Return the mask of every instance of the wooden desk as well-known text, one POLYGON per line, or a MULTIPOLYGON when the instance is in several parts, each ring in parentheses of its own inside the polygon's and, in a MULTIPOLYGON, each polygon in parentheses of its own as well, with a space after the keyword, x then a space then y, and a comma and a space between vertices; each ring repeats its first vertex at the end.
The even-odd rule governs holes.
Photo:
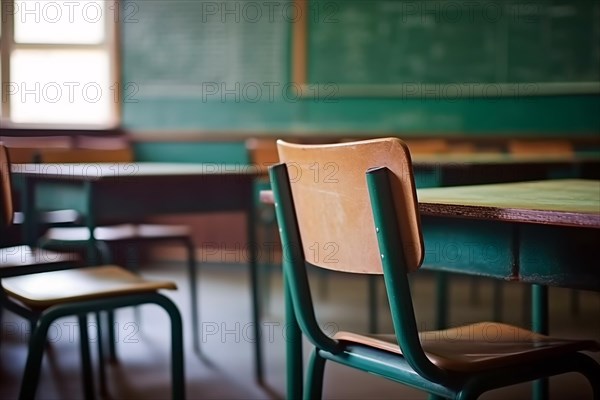
MULTIPOLYGON (((248 262, 250 270, 254 328, 255 338, 260 337, 256 244, 254 226, 254 209, 253 182, 258 170, 250 165, 154 163, 88 163, 84 164, 16 164, 11 167, 16 179, 23 179, 25 221, 26 237, 29 243, 34 243, 36 226, 35 210, 74 209, 84 214, 87 227, 92 233, 98 221, 123 218, 129 220, 150 215, 172 213, 239 211, 245 213, 249 248, 248 262)), ((261 342, 257 339, 255 345, 256 377, 262 383, 263 370, 261 342)), ((93 250, 94 240, 93 235, 88 246, 93 250)))
MULTIPOLYGON (((532 299, 533 331, 547 333, 547 286, 561 286, 600 291, 600 271, 597 267, 597 247, 600 242, 600 180, 550 180, 545 181, 439 188, 419 189, 418 194, 425 245, 424 268, 487 276, 508 280, 516 280, 534 284, 532 299)), ((302 391, 302 350, 301 335, 291 304, 286 304, 286 321, 288 329, 288 367, 287 384, 288 398, 297 397, 302 391)), ((262 192, 261 201, 273 203, 272 192, 262 192)), ((291 300, 286 292, 285 301, 291 300)))
POLYGON ((516 280, 543 285, 559 286, 600 291, 600 271, 595 267, 596 247, 600 240, 600 181, 569 179, 425 189, 418 190, 419 204, 422 220, 426 249, 440 249, 439 253, 427 253, 423 267, 490 276, 507 280, 516 280), (445 257, 443 246, 452 246, 452 253, 445 257))
POLYGON ((418 188, 464 185, 510 182, 531 180, 573 178, 600 179, 600 154, 595 153, 586 155, 568 154, 544 154, 516 155, 504 153, 469 153, 463 154, 452 153, 448 154, 414 154, 413 159, 413 169, 416 184, 418 188))

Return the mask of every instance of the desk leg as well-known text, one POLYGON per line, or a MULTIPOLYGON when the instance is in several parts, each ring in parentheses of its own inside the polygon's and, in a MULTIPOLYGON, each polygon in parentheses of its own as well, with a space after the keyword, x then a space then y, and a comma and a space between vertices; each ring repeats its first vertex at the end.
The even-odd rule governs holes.
POLYGON ((447 329, 447 319, 449 310, 448 303, 448 273, 441 271, 435 271, 436 289, 436 305, 435 328, 436 330, 447 329))
POLYGON ((369 325, 369 333, 375 334, 378 330, 378 284, 377 275, 368 275, 368 288, 369 308, 368 306, 369 313, 368 317, 369 325))
POLYGON ((255 347, 255 376, 258 383, 262 385, 264 381, 262 352, 261 331, 260 326, 261 315, 260 308, 258 271, 256 234, 255 229, 255 213, 253 197, 253 188, 250 184, 248 197, 249 199, 246 211, 247 230, 247 234, 249 250, 249 267, 251 286, 252 316, 254 329, 255 347))
MULTIPOLYGON (((532 330, 537 333, 548 334, 548 296, 547 287, 542 285, 532 285, 532 330)), ((540 400, 548 398, 549 391, 548 390, 548 378, 537 380, 533 383, 533 399, 540 400)))
POLYGON ((302 343, 302 335, 296 318, 290 291, 288 284, 288 280, 284 271, 284 293, 285 315, 285 323, 286 359, 286 372, 287 376, 286 381, 287 399, 303 399, 303 366, 302 343))
POLYGON ((24 222, 23 231, 25 242, 28 246, 34 247, 37 240, 37 232, 38 226, 37 215, 37 211, 35 207, 35 185, 31 178, 25 178, 24 187, 21 204, 24 215, 24 222))
POLYGON ((99 252, 94 232, 96 227, 96 216, 94 213, 95 209, 94 198, 94 187, 92 183, 87 180, 84 185, 84 189, 86 198, 86 225, 89 231, 89 239, 87 245, 87 260, 88 265, 99 265, 99 252))

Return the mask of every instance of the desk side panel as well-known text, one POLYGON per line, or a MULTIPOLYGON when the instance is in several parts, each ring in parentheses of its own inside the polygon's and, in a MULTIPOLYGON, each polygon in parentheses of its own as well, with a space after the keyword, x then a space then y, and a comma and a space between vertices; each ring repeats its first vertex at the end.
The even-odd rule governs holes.
POLYGON ((425 258, 423 267, 429 269, 492 277, 507 280, 517 279, 513 254, 512 228, 510 224, 453 218, 441 218, 422 215, 422 225, 425 243, 425 258))
POLYGON ((596 291, 600 291, 600 229, 588 228, 556 227, 537 225, 522 225, 520 239, 521 246, 520 257, 520 279, 526 282, 541 283, 551 286, 569 287, 596 291))

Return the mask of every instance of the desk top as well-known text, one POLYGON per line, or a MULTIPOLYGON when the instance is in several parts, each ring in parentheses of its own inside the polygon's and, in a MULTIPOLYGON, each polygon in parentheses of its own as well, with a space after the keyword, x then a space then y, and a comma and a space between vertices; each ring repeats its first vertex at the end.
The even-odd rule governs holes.
POLYGON ((60 163, 38 164, 12 164, 12 170, 14 174, 38 178, 80 180, 94 180, 130 177, 167 177, 208 175, 231 176, 255 176, 260 174, 258 168, 252 165, 208 163, 201 164, 138 162, 130 163, 60 163))
MULTIPOLYGON (((419 208, 422 215, 479 219, 581 227, 600 228, 600 181, 590 180, 567 179, 565 180, 551 180, 450 187, 418 189, 419 208)), ((263 203, 273 203, 273 191, 261 191, 260 198, 263 203)))
POLYGON ((564 179, 566 180, 551 180, 465 186, 419 189, 418 194, 420 211, 424 215, 429 215, 532 223, 600 228, 600 181, 592 180, 564 179))
POLYGON ((475 166, 480 165, 499 165, 522 164, 540 164, 544 165, 553 164, 571 164, 583 162, 600 162, 600 153, 589 154, 585 155, 573 154, 522 154, 518 155, 507 153, 449 153, 445 154, 412 154, 413 165, 418 167, 423 166, 436 165, 440 166, 453 165, 471 165, 475 166))

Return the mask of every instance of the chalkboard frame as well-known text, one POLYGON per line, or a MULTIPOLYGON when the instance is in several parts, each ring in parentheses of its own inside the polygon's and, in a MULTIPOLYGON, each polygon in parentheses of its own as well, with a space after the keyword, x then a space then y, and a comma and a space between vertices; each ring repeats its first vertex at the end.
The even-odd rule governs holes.
POLYGON ((559 82, 483 83, 472 84, 462 83, 448 83, 436 84, 409 82, 401 84, 355 84, 315 83, 309 81, 309 62, 310 52, 308 36, 311 13, 310 0, 293 0, 299 16, 292 21, 292 47, 291 74, 293 83, 298 96, 307 99, 317 96, 352 98, 418 98, 427 99, 470 98, 548 96, 573 95, 593 95, 600 94, 600 81, 576 82, 559 82))

